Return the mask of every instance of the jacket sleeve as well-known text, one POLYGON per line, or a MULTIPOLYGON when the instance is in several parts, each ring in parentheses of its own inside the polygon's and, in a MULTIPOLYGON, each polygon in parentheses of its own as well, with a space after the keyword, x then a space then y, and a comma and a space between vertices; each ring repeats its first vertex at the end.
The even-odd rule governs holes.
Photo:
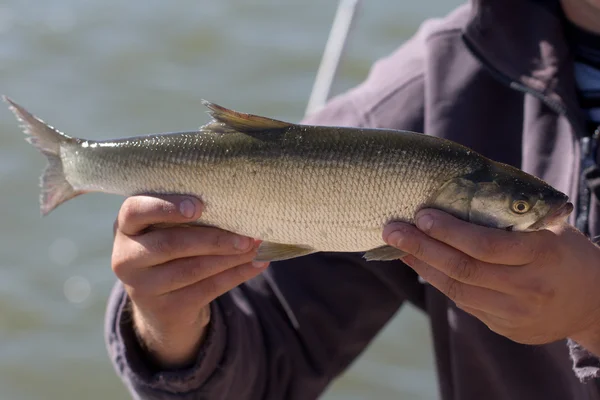
MULTIPOLYGON (((188 369, 175 371, 155 371, 146 362, 132 328, 128 297, 120 284, 116 284, 110 298, 106 318, 106 339, 109 356, 118 374, 135 399, 310 399, 318 397, 330 382, 356 358, 407 299, 419 307, 423 306, 424 290, 413 270, 399 262, 365 262, 359 253, 319 253, 311 255, 275 263, 263 274, 220 297, 211 304, 212 316, 207 337, 193 366, 188 369)), ((378 127, 423 131, 423 89, 418 37, 410 40, 393 54, 375 64, 365 82, 333 100, 321 111, 304 119, 304 123, 325 125, 378 127)))
POLYGON ((567 343, 574 370, 577 376, 581 382, 589 382, 600 377, 600 358, 583 347, 576 342, 568 338, 567 343))

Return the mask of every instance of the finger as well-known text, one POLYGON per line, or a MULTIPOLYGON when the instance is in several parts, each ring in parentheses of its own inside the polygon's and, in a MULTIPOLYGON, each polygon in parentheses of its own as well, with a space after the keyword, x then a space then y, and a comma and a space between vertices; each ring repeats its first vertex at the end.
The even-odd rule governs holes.
POLYGON ((243 254, 252 250, 255 246, 254 241, 250 238, 212 227, 194 227, 190 228, 180 227, 150 231, 142 235, 134 236, 121 235, 117 239, 118 245, 114 245, 113 256, 113 268, 120 278, 120 273, 126 274, 128 270, 159 265, 175 259, 198 256, 243 254))
POLYGON ((115 226, 115 229, 119 230, 127 235, 134 235, 138 234, 153 224, 164 223, 184 223, 194 221, 201 217, 202 209, 202 203, 197 198, 186 196, 176 196, 136 196, 127 198, 124 202, 119 212, 115 226))
POLYGON ((250 252, 240 255, 218 256, 201 256, 184 258, 175 260, 159 265, 144 269, 136 269, 129 279, 123 281, 133 289, 138 295, 151 296, 162 295, 196 283, 235 267, 251 262, 255 256, 257 252, 250 252))
POLYGON ((218 297, 260 274, 268 267, 268 263, 261 263, 255 266, 253 263, 246 263, 217 274, 209 278, 175 291, 166 294, 162 297, 163 301, 172 302, 179 304, 208 304, 218 297))
POLYGON ((428 235, 453 247, 476 259, 494 264, 523 265, 533 262, 537 255, 537 249, 540 242, 539 237, 548 233, 544 231, 532 232, 510 232, 505 230, 486 227, 466 222, 438 210, 429 209, 418 212, 416 216, 416 226, 428 235))
POLYGON ((510 295, 485 288, 470 285, 463 283, 451 278, 420 260, 411 255, 404 257, 403 261, 412 268, 427 282, 439 290, 451 300, 461 307, 469 307, 475 309, 503 318, 510 318, 511 311, 507 305, 511 305, 514 301, 510 295))
POLYGON ((428 236, 409 224, 396 223, 388 225, 384 230, 384 239, 389 244, 415 257, 441 272, 446 276, 463 283, 508 293, 515 293, 516 291, 511 283, 511 278, 514 268, 501 265, 494 265, 482 262, 458 250, 428 236))

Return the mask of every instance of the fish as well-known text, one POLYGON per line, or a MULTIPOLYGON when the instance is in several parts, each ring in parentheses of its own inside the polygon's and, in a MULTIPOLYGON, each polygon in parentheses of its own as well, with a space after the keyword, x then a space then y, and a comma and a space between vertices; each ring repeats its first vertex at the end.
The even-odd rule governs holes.
POLYGON ((20 122, 29 143, 46 157, 47 165, 41 177, 40 211, 43 217, 70 199, 86 193, 99 192, 124 196, 177 194, 195 196, 204 203, 203 215, 193 225, 214 227, 260 240, 256 261, 279 261, 321 252, 362 253, 366 261, 388 261, 402 259, 406 254, 385 242, 382 237, 383 228, 391 222, 400 221, 413 224, 415 215, 422 208, 436 208, 468 222, 492 228, 526 232, 539 230, 565 220, 574 208, 567 196, 544 181, 515 167, 489 159, 467 147, 453 141, 416 132, 378 128, 339 127, 298 124, 233 110, 202 99, 211 120, 194 131, 157 133, 100 141, 69 136, 46 123, 4 95, 4 99, 20 122))

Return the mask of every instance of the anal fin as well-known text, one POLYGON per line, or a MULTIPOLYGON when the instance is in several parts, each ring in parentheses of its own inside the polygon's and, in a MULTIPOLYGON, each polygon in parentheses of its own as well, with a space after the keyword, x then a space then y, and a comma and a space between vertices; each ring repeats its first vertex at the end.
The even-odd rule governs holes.
POLYGON ((407 255, 407 253, 392 246, 385 245, 365 252, 363 258, 369 261, 388 261, 400 259, 407 255))
POLYGON ((258 249, 255 261, 264 262, 277 261, 294 258, 314 253, 317 252, 313 249, 305 246, 297 245, 283 244, 265 241, 261 243, 258 249))

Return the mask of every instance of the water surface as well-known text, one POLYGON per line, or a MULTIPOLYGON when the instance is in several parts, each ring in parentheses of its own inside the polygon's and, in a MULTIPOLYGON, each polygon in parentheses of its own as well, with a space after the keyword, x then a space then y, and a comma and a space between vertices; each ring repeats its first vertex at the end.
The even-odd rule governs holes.
MULTIPOLYGON (((6 0, 0 1, 0 91, 10 96, 59 129, 76 136, 101 139, 164 131, 191 130, 209 120, 200 102, 201 97, 236 109, 295 122, 302 118, 337 4, 333 1, 297 0, 142 1, 92 0, 62 0, 58 1, 6 0)), ((0 398, 13 400, 36 399, 129 399, 107 359, 102 334, 104 306, 115 279, 109 266, 112 241, 112 224, 122 198, 99 194, 78 197, 41 220, 38 210, 38 176, 46 161, 25 143, 12 114, 0 107, 0 398)), ((405 307, 343 376, 332 385, 324 399, 436 399, 437 393, 427 320, 411 307, 405 307)), ((426 17, 442 16, 459 3, 455 0, 408 2, 378 1, 364 2, 333 92, 338 94, 364 80, 371 64, 403 43, 426 17)))

